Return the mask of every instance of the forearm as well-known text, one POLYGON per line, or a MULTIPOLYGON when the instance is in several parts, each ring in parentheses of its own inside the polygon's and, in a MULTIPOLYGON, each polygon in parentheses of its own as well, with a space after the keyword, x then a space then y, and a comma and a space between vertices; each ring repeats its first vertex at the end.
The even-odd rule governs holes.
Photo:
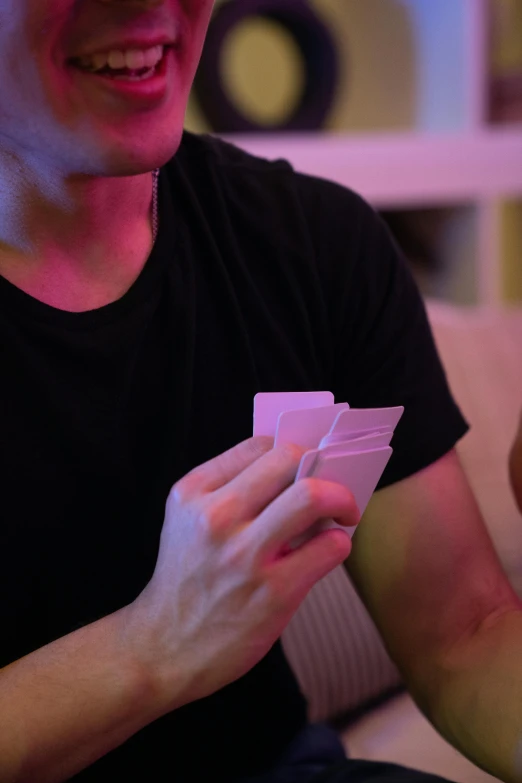
POLYGON ((438 730, 461 752, 476 764, 494 776, 510 783, 522 783, 522 607, 499 616, 483 626, 471 639, 464 643, 426 676, 417 691, 421 705, 438 730))
POLYGON ((123 742, 133 734, 169 709, 165 694, 132 651, 127 632, 127 608, 40 649, 0 671, 0 782, 5 783, 52 783, 65 780, 123 742))

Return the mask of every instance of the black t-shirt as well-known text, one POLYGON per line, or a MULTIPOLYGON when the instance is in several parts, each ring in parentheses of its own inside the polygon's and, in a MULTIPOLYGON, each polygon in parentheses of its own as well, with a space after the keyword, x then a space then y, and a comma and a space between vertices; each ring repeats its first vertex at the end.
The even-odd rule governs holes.
MULTIPOLYGON (((467 428, 449 392, 428 327, 423 305, 403 260, 378 217, 357 194, 336 185, 294 173, 287 163, 261 161, 219 141, 186 134, 176 157, 162 169, 160 180, 160 229, 157 242, 139 278, 119 301, 86 313, 68 313, 38 302, 0 277, 0 635, 0 665, 4 665, 132 601, 145 586, 154 569, 167 494, 172 484, 190 469, 251 435, 253 398, 258 391, 330 390, 353 407, 405 405, 405 413, 394 438, 395 452, 380 485, 392 483, 418 471, 448 452, 467 428)), ((306 721, 306 705, 278 643, 265 659, 241 680, 211 696, 157 720, 74 779, 81 781, 175 781, 231 780, 269 768, 306 721)))

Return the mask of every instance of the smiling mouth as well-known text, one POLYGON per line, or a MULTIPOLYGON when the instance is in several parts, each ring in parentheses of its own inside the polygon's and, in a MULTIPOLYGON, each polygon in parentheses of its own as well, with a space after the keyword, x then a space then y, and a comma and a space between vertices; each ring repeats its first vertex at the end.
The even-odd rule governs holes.
POLYGON ((152 78, 161 70, 167 52, 170 47, 165 45, 160 45, 144 49, 114 50, 80 58, 74 58, 69 61, 72 66, 87 74, 123 81, 142 81, 152 78))

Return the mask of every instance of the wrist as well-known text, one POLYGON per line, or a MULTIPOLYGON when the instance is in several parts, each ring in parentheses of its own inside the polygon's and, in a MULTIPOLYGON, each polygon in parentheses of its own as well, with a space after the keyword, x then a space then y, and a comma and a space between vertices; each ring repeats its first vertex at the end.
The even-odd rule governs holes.
POLYGON ((180 707, 191 700, 188 696, 190 677, 179 664, 174 651, 168 651, 164 649, 163 639, 164 635, 148 609, 140 595, 136 600, 118 612, 122 653, 126 659, 135 681, 136 697, 145 704, 152 715, 149 720, 154 720, 180 707))

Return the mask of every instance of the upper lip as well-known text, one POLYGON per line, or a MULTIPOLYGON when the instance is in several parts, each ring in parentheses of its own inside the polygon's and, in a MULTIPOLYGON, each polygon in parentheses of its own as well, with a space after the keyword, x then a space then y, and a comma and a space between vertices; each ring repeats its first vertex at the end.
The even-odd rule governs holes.
POLYGON ((131 37, 93 46, 71 57, 74 60, 93 56, 102 53, 107 53, 114 50, 125 51, 135 49, 146 49, 158 46, 170 47, 176 45, 176 39, 162 35, 151 37, 131 37))

